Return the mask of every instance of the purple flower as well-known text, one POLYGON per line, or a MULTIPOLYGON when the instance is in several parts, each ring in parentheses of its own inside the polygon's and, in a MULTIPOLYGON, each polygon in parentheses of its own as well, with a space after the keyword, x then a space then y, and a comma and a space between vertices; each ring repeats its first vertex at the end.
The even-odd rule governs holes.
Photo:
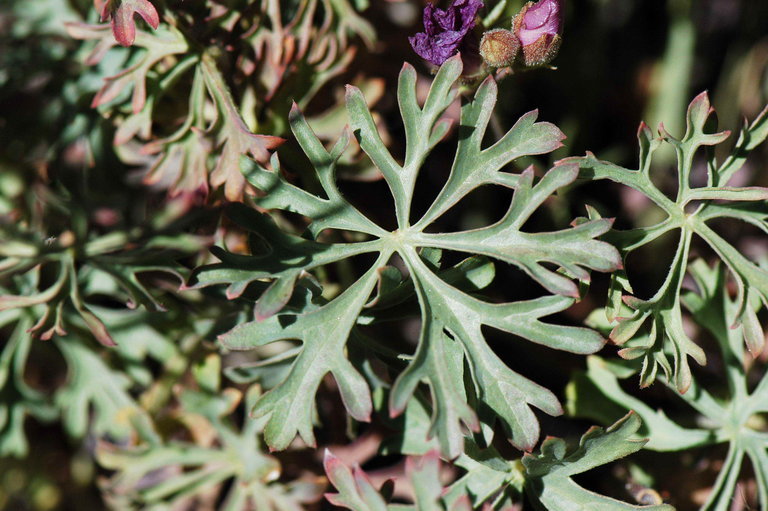
POLYGON ((424 9, 423 16, 424 32, 418 33, 409 40, 415 52, 420 56, 431 63, 439 66, 452 56, 456 54, 462 41, 475 24, 475 16, 483 4, 482 0, 453 0, 452 4, 445 10, 436 7, 430 3, 424 9))
POLYGON ((528 2, 514 19, 512 25, 513 31, 520 41, 522 48, 523 59, 526 66, 537 66, 546 64, 554 58, 560 46, 563 26, 562 9, 563 0, 541 0, 537 3, 528 2))

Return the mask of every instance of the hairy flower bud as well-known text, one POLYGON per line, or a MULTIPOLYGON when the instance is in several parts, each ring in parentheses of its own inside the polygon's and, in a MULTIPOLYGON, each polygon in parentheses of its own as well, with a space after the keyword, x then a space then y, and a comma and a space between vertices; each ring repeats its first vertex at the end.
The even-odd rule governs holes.
POLYGON ((515 59, 520 48, 520 42, 512 31, 501 29, 495 29, 484 33, 480 43, 479 51, 484 61, 488 66, 496 68, 511 66, 515 59))
POLYGON ((541 0, 537 3, 528 2, 513 20, 512 25, 513 31, 519 40, 522 48, 522 58, 525 65, 531 67, 544 65, 550 62, 556 55, 560 46, 563 26, 562 13, 562 0, 541 0))

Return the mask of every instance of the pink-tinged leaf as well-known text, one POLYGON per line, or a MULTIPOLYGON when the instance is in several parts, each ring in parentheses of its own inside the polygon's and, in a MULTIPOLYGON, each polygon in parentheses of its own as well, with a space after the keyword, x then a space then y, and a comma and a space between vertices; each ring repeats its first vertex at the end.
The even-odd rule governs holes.
POLYGON ((243 200, 246 181, 240 170, 240 156, 251 154, 257 161, 266 162, 269 158, 269 150, 274 150, 286 141, 279 137, 251 133, 239 117, 231 125, 225 136, 225 140, 221 155, 215 168, 210 177, 211 184, 215 187, 224 185, 227 200, 234 202, 243 200))
POLYGON ((634 310, 636 310, 643 306, 648 301, 637 298, 636 296, 627 295, 622 296, 622 301, 629 307, 634 310))
POLYGON ((185 40, 179 36, 173 39, 169 38, 161 38, 153 36, 146 36, 146 40, 141 44, 147 51, 140 60, 130 67, 112 76, 105 78, 103 87, 98 91, 91 103, 91 107, 98 107, 112 102, 126 89, 133 91, 131 101, 132 111, 135 115, 143 110, 147 103, 147 76, 157 63, 169 56, 182 54, 188 51, 188 46, 185 40))
POLYGON ((324 452, 324 458, 323 463, 325 472, 328 476, 330 482, 333 484, 336 478, 336 474, 339 469, 343 466, 342 462, 328 449, 326 448, 324 452))
MULTIPOLYGON (((648 349, 644 346, 640 346, 642 347, 626 348, 622 349, 618 351, 618 355, 622 358, 626 360, 633 360, 645 355, 648 349)), ((650 385, 649 382, 646 386, 650 385)))
POLYGON ((111 336, 103 322, 98 317, 85 307, 80 307, 78 311, 80 315, 86 323, 89 329, 99 343, 107 347, 113 347, 118 345, 111 336))
POLYGON ((668 140, 673 139, 675 138, 667 131, 663 122, 659 122, 657 129, 657 133, 658 133, 660 138, 664 140, 668 140))
POLYGON ((686 125, 687 123, 686 137, 696 136, 700 145, 716 145, 727 139, 730 135, 730 131, 726 131, 715 133, 706 133, 705 128, 709 118, 714 112, 709 99, 708 93, 704 91, 697 96, 689 105, 687 112, 686 125))
POLYGON ((54 310, 54 307, 50 306, 46 308, 45 312, 33 326, 26 331, 33 335, 49 325, 49 319, 53 311, 54 313, 53 324, 39 334, 40 340, 50 340, 55 335, 63 336, 67 334, 63 324, 63 317, 61 313, 62 308, 61 306, 62 302, 59 302, 54 310))
POLYGON ((134 43, 136 35, 135 15, 139 15, 145 21, 154 29, 157 29, 160 21, 158 13, 153 4, 146 0, 121 0, 117 8, 112 7, 112 27, 114 36, 116 41, 123 46, 130 46, 134 43))
POLYGON ((243 201, 246 181, 240 169, 240 157, 249 155, 259 162, 266 163, 270 156, 270 152, 286 141, 279 137, 253 134, 243 120, 221 73, 212 59, 204 59, 201 69, 206 87, 216 106, 218 118, 212 125, 211 131, 220 126, 218 140, 222 145, 221 154, 209 180, 213 187, 224 186, 226 199, 233 202, 243 201))
POLYGON ((144 183, 148 185, 157 185, 168 188, 170 198, 185 195, 191 198, 198 197, 206 197, 208 193, 208 166, 207 161, 210 150, 210 145, 202 130, 192 127, 180 135, 173 135, 169 138, 153 141, 142 147, 141 152, 145 154, 153 154, 160 153, 143 179, 144 183))
POLYGON ((86 306, 81 295, 74 273, 74 268, 69 269, 71 273, 70 280, 70 298, 75 309, 84 321, 91 332, 98 341, 103 345, 109 347, 117 346, 117 344, 111 336, 103 322, 89 309, 86 306))
POLYGON ((326 448, 324 458, 324 468, 330 482, 340 493, 325 493, 326 499, 333 505, 351 510, 386 511, 386 503, 381 495, 376 489, 369 478, 357 464, 352 470, 326 448))
POLYGON ((704 125, 707 119, 714 111, 711 106, 707 91, 704 91, 694 98, 689 105, 687 112, 688 122, 688 127, 689 131, 693 128, 703 128, 704 125))
POLYGON ((92 100, 91 104, 91 108, 96 108, 104 104, 106 104, 114 100, 128 83, 130 83, 130 77, 127 78, 122 74, 105 79, 105 84, 96 94, 92 100))
POLYGON ((228 300, 233 300, 240 297, 247 288, 247 287, 251 282, 247 281, 245 282, 236 282, 229 285, 225 291, 225 295, 228 300))
POLYGON ((94 8, 98 11, 100 18, 102 22, 106 21, 109 17, 109 13, 110 7, 113 1, 114 0, 94 0, 94 8))
POLYGON ((650 127, 642 120, 638 128, 637 137, 639 139, 644 138, 649 140, 653 138, 652 129, 651 131, 650 127))

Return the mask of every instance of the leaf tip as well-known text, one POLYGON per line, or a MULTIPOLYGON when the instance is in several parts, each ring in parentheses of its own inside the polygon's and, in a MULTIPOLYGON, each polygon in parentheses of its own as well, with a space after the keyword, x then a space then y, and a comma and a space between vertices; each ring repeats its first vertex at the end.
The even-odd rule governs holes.
POLYGON ((566 289, 561 294, 568 297, 572 298, 579 302, 581 296, 577 286, 571 282, 570 282, 566 289))
POLYGON ((225 291, 225 297, 229 300, 233 300, 241 296, 244 290, 245 289, 235 289, 234 290, 232 286, 229 286, 225 291))
POLYGON ((346 84, 345 87, 345 96, 347 100, 348 100, 354 96, 360 95, 361 91, 355 86, 350 84, 346 84))
POLYGON ((690 103, 689 110, 697 106, 701 105, 705 107, 710 114, 713 110, 710 103, 708 90, 704 90, 695 97, 690 103))
POLYGON ((300 109, 298 105, 295 100, 292 100, 290 109, 289 114, 289 121, 291 121, 296 118, 301 116, 302 114, 300 109))

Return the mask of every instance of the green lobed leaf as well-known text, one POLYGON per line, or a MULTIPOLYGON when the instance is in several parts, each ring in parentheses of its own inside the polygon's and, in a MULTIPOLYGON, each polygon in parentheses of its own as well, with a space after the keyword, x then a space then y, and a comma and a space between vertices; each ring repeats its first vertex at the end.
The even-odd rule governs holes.
POLYGON ((386 511, 388 507, 386 501, 359 466, 355 466, 352 470, 326 449, 324 457, 324 468, 330 482, 340 492, 336 494, 326 494, 326 498, 334 505, 356 511, 386 511))
POLYGON ((312 427, 315 407, 314 397, 324 376, 330 372, 335 378, 347 409, 356 420, 369 421, 372 405, 368 385, 360 374, 345 357, 344 347, 357 318, 375 283, 375 265, 367 274, 333 301, 321 307, 302 314, 283 314, 241 325, 220 337, 220 342, 229 349, 247 349, 284 339, 302 339, 302 349, 295 359, 285 380, 269 391, 260 400, 252 412, 257 416, 270 416, 264 432, 269 446, 283 450, 298 433, 307 444, 314 445, 315 439, 312 427))
POLYGON ((74 437, 80 438, 90 431, 98 436, 109 435, 116 439, 128 439, 134 432, 138 432, 143 438, 153 439, 156 435, 147 412, 141 408, 128 391, 131 383, 126 376, 112 369, 106 362, 76 339, 69 338, 57 341, 57 345, 66 360, 68 368, 68 382, 57 391, 54 400, 63 413, 62 421, 67 432, 74 437), (93 419, 91 419, 91 409, 93 409, 93 419))
MULTIPOLYGON (((124 445, 101 442, 97 447, 96 455, 101 465, 113 471, 112 477, 102 482, 102 488, 111 504, 116 507, 161 509, 192 506, 204 499, 215 498, 220 501, 220 509, 233 511, 246 508, 259 510, 298 511, 303 504, 316 501, 321 496, 319 484, 302 478, 274 484, 280 473, 280 463, 263 451, 259 438, 262 423, 247 418, 241 427, 231 417, 243 399, 241 392, 229 387, 213 391, 184 389, 179 395, 180 409, 177 413, 181 423, 185 425, 195 442, 174 440, 155 442, 149 445, 124 445)), ((250 386, 245 397, 246 407, 252 406, 259 393, 258 386, 250 386)), ((217 369, 218 355, 212 355, 207 358, 208 369, 217 369)), ((206 378, 198 371, 198 380, 206 378)))
POLYGON ((526 455, 522 461, 526 471, 526 493, 538 509, 550 511, 603 510, 607 511, 641 509, 660 511, 674 511, 673 507, 665 504, 651 505, 633 505, 600 495, 585 489, 573 481, 572 476, 621 458, 640 450, 646 441, 633 439, 642 423, 636 414, 630 413, 607 429, 593 427, 582 436, 576 450, 569 451, 564 441, 557 438, 549 438, 541 445, 541 455, 526 455))
MULTIPOLYGON (((605 413, 608 408, 614 413, 622 413, 631 410, 643 420, 643 435, 650 437, 644 448, 656 451, 680 451, 728 443, 728 451, 711 491, 701 509, 707 511, 727 511, 735 498, 739 499, 737 485, 746 460, 750 461, 757 476, 758 498, 761 506, 768 505, 768 480, 764 479, 768 445, 768 436, 759 417, 768 410, 768 401, 765 397, 768 386, 768 378, 763 374, 755 388, 745 363, 744 326, 731 328, 730 320, 739 309, 738 298, 732 297, 728 290, 726 269, 723 264, 708 265, 700 258, 691 264, 689 270, 695 284, 696 290, 684 292, 682 300, 698 325, 707 329, 717 342, 724 368, 722 385, 726 387, 725 397, 715 397, 722 394, 719 388, 715 396, 693 378, 688 392, 674 395, 685 401, 696 419, 698 427, 684 427, 661 411, 622 390, 619 380, 632 376, 639 369, 628 363, 614 363, 595 357, 589 357, 587 373, 575 376, 568 388, 569 410, 574 415, 591 417, 606 423, 613 419, 605 413), (614 406, 606 407, 606 400, 614 406)), ((761 305, 756 299, 748 307, 753 311, 761 305)), ((674 382, 666 382, 667 386, 674 387, 674 382)))
POLYGON ((537 123, 535 113, 527 114, 495 144, 483 150, 480 146, 497 93, 496 83, 488 79, 462 109, 459 143, 451 176, 428 213, 412 226, 411 204, 418 175, 433 148, 448 134, 448 125, 439 118, 456 97, 455 86, 461 72, 461 60, 456 56, 445 63, 437 74, 422 106, 416 101, 414 68, 404 65, 398 86, 398 99, 405 128, 406 148, 403 163, 398 162, 385 146, 359 89, 347 87, 347 106, 353 136, 384 177, 393 196, 398 229, 389 233, 372 222, 342 196, 335 184, 335 165, 347 144, 346 134, 327 152, 296 108, 290 113, 291 128, 312 165, 325 196, 307 192, 286 180, 274 156, 271 171, 244 160, 242 171, 266 195, 254 201, 261 207, 296 212, 308 217, 308 238, 300 238, 280 231, 264 217, 241 206, 230 208, 230 217, 262 239, 266 249, 251 256, 215 251, 223 263, 197 269, 190 285, 228 284, 230 298, 239 295, 252 282, 268 279, 273 282, 257 301, 255 319, 220 337, 227 349, 250 349, 281 340, 300 340, 302 348, 291 353, 290 366, 284 380, 264 395, 253 410, 257 416, 269 416, 265 434, 271 448, 285 448, 297 433, 309 444, 313 443, 314 396, 325 374, 333 374, 349 412, 356 420, 367 420, 371 409, 369 385, 346 358, 346 344, 360 324, 403 317, 417 302, 423 324, 419 343, 403 370, 399 360, 392 368, 398 376, 390 396, 390 415, 401 414, 422 382, 430 385, 432 421, 428 435, 437 437, 444 456, 455 457, 461 453, 465 426, 474 431, 482 427, 472 401, 476 399, 492 414, 484 422, 500 421, 518 447, 531 450, 540 434, 532 406, 554 416, 562 411, 553 393, 510 370, 492 351, 481 332, 483 324, 553 348, 586 354, 599 350, 604 340, 589 329, 551 325, 540 319, 568 308, 578 296, 578 288, 570 279, 589 280, 589 270, 610 271, 621 265, 618 252, 610 245, 597 239, 610 228, 611 220, 595 218, 556 232, 528 233, 520 229, 552 193, 573 182, 579 172, 575 165, 555 167, 536 182, 532 168, 517 174, 501 170, 520 157, 545 153, 558 147, 564 135, 550 123, 537 123), (471 295, 487 285, 494 275, 491 267, 473 258, 453 269, 440 270, 436 249, 478 254, 518 266, 553 295, 523 302, 495 304, 471 295), (296 276, 366 253, 379 253, 376 261, 358 280, 333 299, 303 311, 286 308, 296 276), (515 190, 506 216, 495 224, 470 231, 449 233, 425 232, 435 219, 476 187, 491 183, 515 190), (332 230, 356 231, 363 241, 336 243, 330 234, 321 241, 307 239, 332 230), (395 253, 407 264, 408 279, 387 264, 395 253), (475 122, 475 132, 463 134, 475 122))
POLYGON ((766 126, 767 109, 761 113, 752 125, 745 127, 729 157, 719 165, 712 152, 707 155, 707 185, 693 188, 691 180, 693 169, 702 148, 722 143, 729 136, 729 132, 711 132, 713 110, 706 93, 702 93, 691 102, 686 115, 687 128, 683 138, 677 139, 660 127, 657 138, 644 123, 639 128, 640 158, 638 170, 627 169, 598 159, 589 152, 586 157, 563 159, 562 165, 579 164, 583 178, 612 180, 635 189, 649 198, 667 215, 665 219, 652 227, 609 233, 608 238, 618 246, 624 259, 632 252, 670 231, 679 229, 680 235, 675 257, 665 281, 654 295, 645 301, 627 295, 623 300, 636 311, 625 317, 616 317, 621 294, 632 291, 630 283, 623 274, 614 278, 609 295, 609 319, 618 321, 610 338, 623 348, 619 355, 629 359, 642 358, 641 387, 653 383, 660 369, 681 393, 691 386, 690 357, 703 366, 706 362, 705 353, 684 332, 680 298, 682 281, 690 271, 689 256, 694 235, 704 240, 727 266, 738 288, 738 307, 729 319, 734 328, 743 324, 744 341, 756 357, 763 346, 752 306, 762 304, 761 308, 768 307, 768 270, 743 255, 708 224, 720 218, 739 219, 768 232, 768 188, 729 186, 729 182, 741 168, 748 154, 768 137, 766 126), (654 153, 664 144, 672 145, 677 155, 677 197, 673 200, 667 197, 650 179, 654 153), (634 341, 637 335, 649 331, 650 335, 634 341))

